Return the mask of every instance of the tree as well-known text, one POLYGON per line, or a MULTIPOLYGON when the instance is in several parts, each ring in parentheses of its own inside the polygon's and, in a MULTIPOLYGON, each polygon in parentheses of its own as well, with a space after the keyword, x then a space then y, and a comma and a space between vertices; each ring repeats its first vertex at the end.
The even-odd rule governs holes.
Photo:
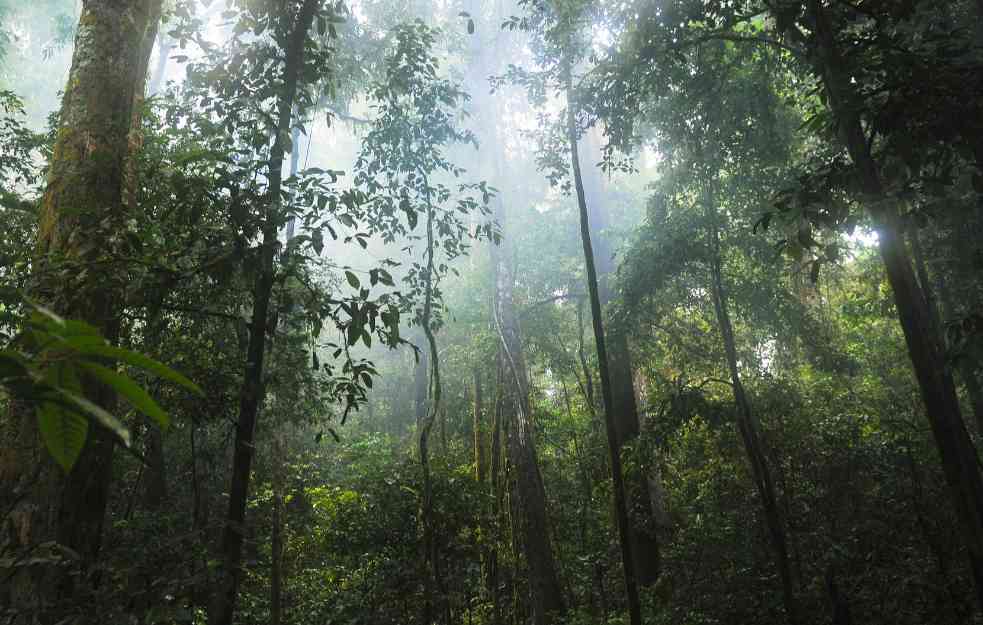
POLYGON ((220 625, 231 625, 238 593, 244 533, 245 512, 254 450, 254 434, 256 419, 264 394, 263 365, 267 347, 267 336, 270 324, 270 303, 273 291, 274 267, 281 209, 281 191, 283 163, 293 121, 293 113, 305 60, 305 49, 308 45, 308 35, 321 7, 321 0, 304 0, 293 15, 289 9, 270 18, 280 22, 276 28, 281 38, 278 42, 284 52, 282 80, 278 96, 276 124, 272 129, 274 138, 270 151, 267 190, 263 200, 262 239, 258 271, 255 283, 244 379, 240 394, 239 416, 236 425, 235 447, 227 519, 223 530, 222 551, 222 578, 209 610, 211 620, 220 625))
MULTIPOLYGON (((41 208, 31 292, 59 314, 88 323, 111 342, 118 341, 121 308, 125 289, 126 227, 128 207, 125 202, 127 162, 132 158, 130 140, 134 106, 143 90, 150 50, 146 42, 154 40, 161 9, 160 0, 125 3, 109 0, 87 0, 82 6, 71 71, 62 102, 59 125, 41 208)), ((51 411, 39 425, 31 404, 14 404, 9 418, 19 425, 14 439, 4 443, 16 459, 0 475, 1 491, 12 494, 5 522, 16 542, 14 548, 22 556, 44 543, 58 545, 45 556, 52 565, 77 553, 83 568, 93 564, 98 554, 111 481, 115 434, 97 425, 87 437, 72 470, 65 475, 37 442, 46 429, 80 422, 67 411, 51 411)), ((53 619, 78 608, 58 604, 74 597, 74 581, 61 567, 48 565, 37 575, 18 569, 7 585, 9 604, 28 618, 53 619)), ((83 396, 98 407, 113 411, 116 392, 87 375, 79 381, 83 396)))

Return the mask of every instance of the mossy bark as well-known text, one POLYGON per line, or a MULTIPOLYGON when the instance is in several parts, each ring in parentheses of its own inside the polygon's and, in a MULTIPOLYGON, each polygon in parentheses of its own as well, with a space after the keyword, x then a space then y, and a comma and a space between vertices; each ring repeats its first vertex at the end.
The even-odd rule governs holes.
MULTIPOLYGON (((130 136, 135 98, 142 92, 149 54, 145 41, 159 19, 161 0, 84 0, 82 7, 69 79, 64 92, 58 129, 39 217, 36 255, 30 294, 63 316, 88 321, 111 341, 117 339, 123 288, 127 205, 123 200, 124 179, 131 148, 130 136)), ((73 470, 66 476, 43 450, 31 405, 14 405, 8 417, 13 430, 1 443, 4 456, 13 460, 0 466, 0 508, 6 512, 3 548, 16 555, 29 556, 53 552, 83 568, 92 563, 99 549, 111 475, 114 442, 108 433, 93 426, 85 447, 73 470)), ((39 564, 0 574, 0 602, 18 613, 19 622, 46 622, 59 620, 62 607, 71 605, 76 589, 71 567, 39 564)), ((111 410, 115 395, 83 380, 86 398, 111 410)))

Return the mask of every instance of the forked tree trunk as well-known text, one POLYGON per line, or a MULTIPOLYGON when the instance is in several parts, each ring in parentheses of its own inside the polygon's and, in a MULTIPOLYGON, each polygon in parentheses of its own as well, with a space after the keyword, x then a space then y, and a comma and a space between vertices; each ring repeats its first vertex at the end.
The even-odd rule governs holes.
MULTIPOLYGON (((125 232, 129 202, 124 201, 134 103, 142 95, 149 58, 144 55, 148 36, 152 41, 160 13, 161 0, 85 0, 82 4, 70 75, 63 97, 58 130, 41 207, 32 295, 60 314, 91 323, 111 342, 117 341, 125 272, 109 275, 91 262, 125 256, 119 233, 125 232)), ((33 406, 18 403, 12 406, 7 422, 14 425, 0 443, 0 510, 6 513, 0 539, 0 551, 11 557, 31 556, 41 544, 54 542, 79 554, 83 568, 93 563, 99 550, 110 485, 114 442, 108 432, 92 423, 84 449, 73 470, 66 476, 52 461, 41 444, 33 406)), ((58 620, 58 602, 73 603, 74 582, 66 567, 40 566, 0 571, 0 607, 11 607, 24 622, 58 620)), ((101 385, 83 380, 83 394, 92 402, 113 411, 116 396, 101 385)))
POLYGON ((209 623, 213 625, 232 625, 241 574, 241 563, 245 529, 245 515, 254 449, 254 434, 257 417, 264 393, 263 368, 266 351, 266 337, 269 328, 270 306, 275 271, 274 262, 278 240, 278 221, 284 157, 286 153, 285 140, 289 136, 292 124, 292 114, 307 36, 321 2, 317 0, 304 0, 296 18, 283 14, 282 19, 290 20, 283 73, 283 86, 278 104, 275 138, 271 149, 267 191, 263 222, 259 272, 255 282, 244 379, 240 394, 239 415, 236 426, 232 475, 229 496, 229 506, 221 544, 222 573, 209 610, 209 623))

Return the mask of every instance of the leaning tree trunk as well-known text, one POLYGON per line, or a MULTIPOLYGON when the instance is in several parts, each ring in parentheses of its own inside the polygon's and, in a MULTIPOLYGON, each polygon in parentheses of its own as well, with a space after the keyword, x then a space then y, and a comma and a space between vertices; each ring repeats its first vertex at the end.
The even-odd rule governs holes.
MULTIPOLYGON (((100 269, 127 255, 122 243, 129 203, 124 202, 134 104, 142 94, 149 60, 146 39, 153 39, 160 13, 161 0, 85 0, 82 4, 70 75, 63 97, 58 130, 41 207, 35 268, 30 294, 63 316, 84 320, 96 327, 110 342, 118 339, 125 272, 100 269)), ((4 433, 0 458, 0 511, 5 514, 0 550, 15 558, 35 554, 39 545, 56 543, 79 555, 82 567, 93 563, 99 550, 110 485, 114 441, 107 431, 92 424, 83 452, 67 476, 50 460, 40 441, 32 405, 15 404, 6 420, 13 431, 4 433)), ((66 568, 38 567, 0 571, 0 606, 12 607, 25 621, 57 619, 57 602, 73 602, 73 580, 66 568)), ((83 392, 87 399, 112 411, 116 396, 104 387, 83 379, 83 392)))
POLYGON ((751 466, 753 479, 761 501, 777 568, 782 585, 783 601, 788 621, 794 625, 799 622, 798 605, 795 595, 787 543, 787 538, 765 449, 760 437, 760 427, 752 410, 740 376, 733 328, 729 314, 727 299, 723 284, 717 210, 711 193, 705 199, 710 232, 710 253, 711 293, 720 333, 723 341, 737 414, 737 425, 751 466))
MULTIPOLYGON (((513 546, 518 546, 527 563, 532 619, 535 625, 550 625, 565 609, 549 532, 545 490, 539 467, 529 408, 527 373, 522 350, 521 335, 512 294, 512 275, 508 254, 493 243, 491 250, 493 300, 492 304, 493 330, 498 341, 497 392, 489 453, 489 470, 496 528, 494 535, 500 538, 504 533, 505 519, 510 507, 504 503, 510 486, 514 486, 512 505, 513 546)), ((494 102, 480 95, 489 93, 487 77, 498 72, 497 44, 485 47, 474 37, 472 50, 475 60, 470 69, 469 81, 475 94, 473 115, 481 144, 494 150, 487 162, 489 170, 487 177, 491 185, 501 190, 505 188, 503 143, 498 138, 501 117, 494 109, 494 102)), ((500 622, 503 600, 501 587, 508 583, 504 562, 497 552, 503 541, 499 540, 487 554, 486 586, 493 596, 496 623, 500 622)), ((495 218, 504 231, 506 225, 504 190, 495 197, 495 218)), ((501 21, 494 18, 478 25, 479 32, 487 24, 501 21)))
MULTIPOLYGON (((616 443, 619 455, 624 446, 636 440, 640 433, 640 422, 635 393, 631 355, 629 348, 627 329, 621 321, 612 317, 611 303, 613 298, 611 282, 614 278, 613 250, 603 231, 608 224, 603 195, 603 182, 597 167, 589 167, 581 175, 584 185, 584 192, 590 214, 591 237, 598 276, 598 289, 602 308, 606 309, 608 361, 612 387, 612 411, 615 422, 616 443)), ((659 479, 655 472, 648 473, 639 467, 625 475, 627 501, 630 511, 630 539, 636 578, 639 584, 647 586, 656 582, 660 571, 660 554, 654 509, 649 487, 649 482, 659 479)), ((595 128, 582 142, 587 150, 587 162, 598 162, 602 159, 595 128)))
POLYGON ((836 119, 840 137, 857 169, 864 194, 869 201, 868 209, 877 227, 879 249, 893 293, 899 319, 939 454, 954 510, 959 521, 963 541, 966 546, 979 606, 983 609, 983 487, 977 454, 964 424, 951 370, 945 361, 944 350, 933 327, 927 301, 916 280, 904 243, 902 222, 896 206, 888 200, 860 119, 859 108, 853 105, 854 94, 849 75, 842 71, 847 65, 843 60, 825 9, 819 0, 812 0, 808 6, 815 25, 816 69, 822 79, 831 111, 836 119))
POLYGON ((496 267, 495 322, 500 342, 502 375, 503 411, 510 419, 506 440, 509 463, 514 472, 518 517, 514 521, 519 531, 522 550, 528 565, 532 615, 535 625, 549 625, 564 612, 564 605, 551 543, 545 501, 545 490, 539 468, 530 418, 525 364, 521 348, 520 334, 511 294, 510 275, 505 254, 497 253, 496 267))
MULTIPOLYGON (((512 295, 512 275, 507 253, 492 244, 493 320, 499 344, 499 367, 501 402, 499 419, 509 419, 508 427, 503 428, 501 423, 496 423, 496 437, 501 429, 505 430, 508 461, 514 476, 516 500, 515 504, 516 516, 513 521, 528 566, 532 616, 535 625, 550 625, 565 609, 550 538, 544 487, 539 467, 530 418, 527 375, 521 342, 521 335, 512 295)), ((505 203, 500 194, 496 199, 496 221, 505 229, 505 203)), ((497 460, 493 449, 493 466, 497 460)))
POLYGON ((270 153, 266 206, 263 217, 259 272, 255 283, 244 379, 240 394, 239 415, 236 426, 232 475, 229 496, 229 506, 221 544, 222 573, 209 610, 209 623, 213 625, 232 625, 240 578, 245 516, 254 447, 254 433, 257 416, 264 392, 263 369, 274 275, 274 262, 278 239, 278 218, 280 210, 283 163, 286 152, 285 143, 292 125, 292 115, 307 37, 321 0, 304 0, 295 21, 290 25, 283 74, 283 86, 278 104, 275 138, 270 153))
POLYGON ((641 625, 641 615, 631 538, 631 523, 625 493, 613 400, 613 390, 605 339, 597 275, 591 241, 590 222, 580 167, 577 140, 577 133, 572 84, 568 68, 567 81, 567 137, 571 154, 571 162, 580 215, 580 223, 595 341, 597 353, 613 484, 613 491, 622 556, 629 615, 631 625, 641 625))

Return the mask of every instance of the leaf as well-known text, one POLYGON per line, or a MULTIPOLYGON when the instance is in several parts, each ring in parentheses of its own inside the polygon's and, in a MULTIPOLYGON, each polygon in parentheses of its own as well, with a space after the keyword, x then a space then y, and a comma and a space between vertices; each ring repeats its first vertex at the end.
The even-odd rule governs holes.
POLYGON ((159 362, 142 354, 126 349, 104 344, 89 346, 79 352, 89 355, 96 355, 119 360, 124 363, 142 369, 185 388, 200 396, 205 396, 204 391, 196 384, 178 372, 159 362))
POLYGON ((57 463, 67 472, 71 470, 78 458, 84 445, 88 429, 88 420, 82 416, 56 403, 50 402, 42 402, 36 411, 38 420, 39 430, 46 447, 57 463))
POLYGON ((107 367, 92 362, 80 361, 79 366, 121 395, 139 411, 156 422, 163 430, 170 426, 170 417, 149 394, 133 380, 107 367))
POLYGON ((320 255, 322 251, 324 246, 322 230, 316 229, 311 232, 312 247, 316 254, 320 255))
POLYGON ((345 271, 345 275, 348 282, 352 288, 356 289, 360 288, 360 282, 357 276, 353 272, 349 271, 345 271))
POLYGON ((387 286, 394 286, 394 282, 392 276, 386 270, 382 269, 378 269, 378 278, 381 283, 387 286))
POLYGON ((98 423, 118 436, 124 445, 130 447, 130 432, 118 419, 101 407, 81 396, 62 388, 55 387, 53 390, 66 399, 83 413, 93 419, 98 423))
POLYGON ((469 35, 473 35, 475 32, 475 25, 474 20, 469 18, 467 22, 467 31, 469 35))

